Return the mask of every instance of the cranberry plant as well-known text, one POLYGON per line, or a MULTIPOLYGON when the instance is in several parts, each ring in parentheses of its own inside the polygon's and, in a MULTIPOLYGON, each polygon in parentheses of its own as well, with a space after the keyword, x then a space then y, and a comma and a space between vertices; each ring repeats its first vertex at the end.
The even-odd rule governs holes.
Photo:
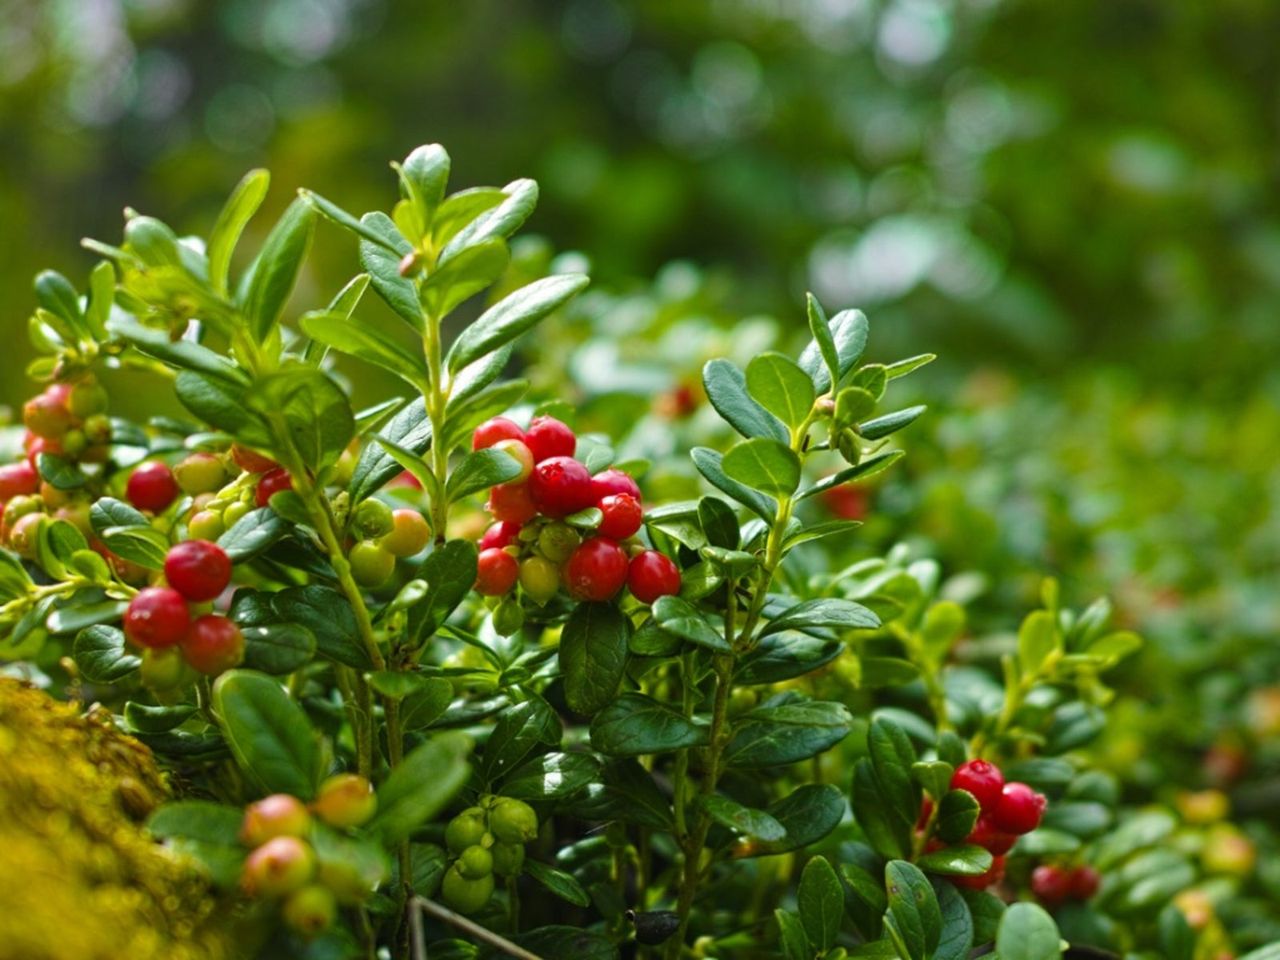
POLYGON ((901 552, 839 568, 827 547, 857 536, 858 520, 821 518, 813 503, 889 468, 904 453, 890 443, 924 408, 883 409, 893 384, 932 358, 866 363, 867 318, 852 309, 830 316, 810 297, 804 350, 707 363, 701 385, 732 442, 688 451, 705 493, 644 508, 644 461, 620 461, 608 437, 571 429, 572 407, 554 396, 526 402, 527 382, 506 378, 516 342, 586 286, 576 273, 511 284, 508 243, 537 200, 532 181, 448 193, 449 156, 431 145, 395 165, 401 196, 391 212, 356 215, 303 190, 244 269, 233 272, 239 237, 268 191, 265 171, 244 178, 203 242, 130 210, 120 246, 86 240, 103 257, 83 298, 64 277, 41 274, 30 334, 46 355, 28 371, 47 386, 25 407, 23 448, 0 472, 2 653, 57 676, 71 696, 106 700, 169 767, 184 796, 151 817, 153 834, 200 861, 230 902, 248 952, 266 956, 717 956, 963 958, 990 945, 1006 960, 1056 958, 1064 945, 1055 920, 1020 891, 1051 905, 1115 895, 1088 856, 1118 799, 1070 752, 1096 735, 1108 693, 1098 676, 1139 645, 1133 633, 1109 630, 1106 605, 1068 611, 1051 581, 994 676, 951 663, 966 617, 933 563, 901 552), (284 322, 316 225, 325 220, 354 235, 361 270, 323 306, 284 322), (167 379, 184 413, 133 424, 111 416, 98 374, 126 367, 167 379), (403 382, 407 395, 354 411, 334 362, 377 366, 403 382), (391 333, 367 319, 370 287, 399 326, 391 333), (483 495, 491 526, 466 528, 483 495))

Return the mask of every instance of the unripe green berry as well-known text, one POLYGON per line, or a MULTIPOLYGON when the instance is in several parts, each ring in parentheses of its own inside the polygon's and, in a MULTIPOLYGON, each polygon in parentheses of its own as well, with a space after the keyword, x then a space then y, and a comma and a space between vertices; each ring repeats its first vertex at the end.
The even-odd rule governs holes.
POLYGON ((74 416, 82 419, 102 413, 107 409, 109 398, 107 392, 104 387, 94 379, 88 378, 77 383, 71 388, 67 401, 67 407, 74 416))
POLYGON ((445 835, 446 846, 453 854, 461 854, 465 849, 480 843, 488 829, 486 812, 478 807, 471 807, 463 811, 452 819, 446 826, 445 835))
POLYGON ((312 884, 304 887, 289 895, 282 908, 282 917, 287 926, 302 937, 309 939, 319 935, 332 925, 336 912, 336 904, 334 894, 326 887, 312 884))
POLYGON ((187 663, 178 645, 162 648, 144 648, 141 653, 140 679, 144 686, 158 693, 179 689, 195 681, 197 674, 187 663))
POLYGON ((89 442, 84 430, 76 427, 67 431, 61 439, 62 451, 65 456, 73 460, 79 459, 85 453, 89 446, 89 442))
POLYGON ((20 517, 9 530, 8 537, 8 545, 13 552, 26 559, 33 559, 36 555, 39 530, 45 518, 44 513, 32 513, 20 517))
POLYGON ((229 529, 250 512, 252 508, 249 503, 242 500, 238 500, 230 504, 224 509, 222 518, 225 528, 229 529))
POLYGON ((489 828, 498 840, 505 843, 524 843, 536 838, 538 831, 538 821, 535 811, 527 804, 520 800, 502 797, 497 799, 489 815, 489 828))
POLYGON ((558 593, 561 585, 560 568, 549 559, 537 555, 526 558, 520 565, 519 582, 526 595, 538 604, 544 604, 558 593))
POLYGON ((393 510, 393 529, 380 540, 381 545, 397 557, 410 557, 424 549, 430 538, 430 528, 425 518, 416 510, 408 508, 393 510))
POLYGON ((206 540, 212 542, 216 542, 226 530, 222 514, 211 510, 201 510, 192 516, 188 524, 188 531, 190 539, 206 540))
POLYGON ((174 476, 183 492, 193 496, 217 491, 222 487, 228 477, 222 459, 213 454, 198 452, 190 455, 176 465, 173 469, 174 476))
POLYGON ((541 554, 556 564, 564 563, 582 542, 582 538, 578 532, 566 524, 554 521, 545 525, 539 533, 537 547, 541 554))
POLYGON ((376 539, 392 532, 394 522, 391 508, 375 497, 363 501, 356 508, 353 519, 357 535, 365 539, 376 539))
POLYGON ((467 848, 457 857, 456 866, 460 874, 467 879, 472 880, 488 876, 494 872, 494 860, 490 851, 481 845, 474 845, 467 848))
POLYGON ((106 415, 98 414, 85 419, 82 429, 88 442, 93 445, 103 445, 110 442, 112 435, 112 428, 110 420, 106 415))
POLYGON ((394 571, 395 565, 395 557, 375 541, 365 540, 353 545, 348 557, 353 575, 360 586, 373 589, 381 586, 386 583, 394 571))
POLYGON ((491 898, 494 888, 494 879, 492 874, 470 881, 461 874, 455 865, 446 872, 442 886, 442 897, 446 905, 459 913, 470 914, 480 910, 491 898))
POLYGON ((505 597, 496 607, 493 614, 492 620, 495 631, 501 636, 511 636, 521 629, 524 622, 524 611, 518 602, 510 597, 505 597))

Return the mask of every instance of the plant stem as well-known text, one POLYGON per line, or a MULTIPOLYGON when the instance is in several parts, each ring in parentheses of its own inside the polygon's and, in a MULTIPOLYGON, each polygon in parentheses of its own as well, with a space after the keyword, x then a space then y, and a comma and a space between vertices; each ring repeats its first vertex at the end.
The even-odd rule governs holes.
POLYGON ((434 901, 416 896, 411 902, 414 912, 424 912, 460 930, 466 934, 491 946, 518 960, 542 960, 544 959, 481 925, 462 916, 434 901))

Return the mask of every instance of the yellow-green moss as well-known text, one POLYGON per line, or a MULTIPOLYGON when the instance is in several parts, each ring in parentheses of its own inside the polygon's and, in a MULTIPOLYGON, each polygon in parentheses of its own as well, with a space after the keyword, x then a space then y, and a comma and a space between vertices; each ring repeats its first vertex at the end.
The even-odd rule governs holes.
POLYGON ((153 843, 140 822, 168 793, 148 748, 115 730, 107 716, 82 716, 76 706, 59 703, 38 690, 0 678, 0 900, 0 960, 64 960, 220 960, 232 951, 214 918, 216 904, 198 870, 153 843))

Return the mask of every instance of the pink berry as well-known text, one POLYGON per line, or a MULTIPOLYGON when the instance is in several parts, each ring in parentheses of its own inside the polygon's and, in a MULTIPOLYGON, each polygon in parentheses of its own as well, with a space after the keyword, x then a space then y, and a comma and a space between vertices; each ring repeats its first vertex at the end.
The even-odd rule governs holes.
POLYGON ((176 545, 169 550, 164 563, 165 576, 169 584, 188 601, 201 602, 216 599, 229 584, 232 572, 232 564, 224 550, 212 542, 201 540, 191 540, 176 545))
POLYGON ((139 509, 158 513, 166 509, 177 497, 180 491, 174 475, 168 466, 159 462, 149 462, 141 465, 130 475, 126 488, 126 496, 130 503, 139 509))
POLYGON ((525 437, 524 431, 515 423, 509 419, 501 417, 496 417, 486 421, 475 428, 472 438, 472 449, 477 451, 488 448, 503 440, 514 440, 523 441, 525 437))
POLYGON ((175 645, 183 639, 190 624, 187 601, 173 588, 151 587, 141 591, 131 600, 123 619, 124 632, 129 641, 138 646, 153 648, 163 648, 175 645))
POLYGON ((1067 899, 1070 895, 1073 872, 1056 865, 1040 865, 1033 870, 1030 882, 1032 892, 1044 903, 1051 906, 1058 905, 1067 899))
POLYGON ((639 502, 643 499, 638 485, 633 478, 621 470, 610 468, 595 475, 592 479, 593 494, 598 501, 606 496, 623 494, 631 496, 639 502))
POLYGON ((535 462, 539 463, 553 457, 572 457, 576 450, 576 436, 566 424, 550 416, 540 416, 533 419, 523 439, 533 454, 535 462))
POLYGON ((1085 865, 1078 867, 1071 872, 1070 883, 1070 894, 1071 898, 1082 901, 1092 899, 1098 892, 1101 882, 1100 874, 1096 869, 1090 866, 1085 865))
POLYGON ((1005 780, 999 769, 993 763, 976 758, 961 765, 954 772, 950 782, 950 788, 966 790, 977 799, 983 812, 988 813, 994 810, 1000 799, 1005 780))
POLYGON ((632 559, 628 567, 627 584, 632 594, 643 603, 650 604, 656 601, 661 596, 678 594, 681 587, 681 574, 679 569, 671 559, 658 551, 646 550, 632 559))
POLYGON ((568 456, 554 456, 540 461, 534 469, 529 482, 529 488, 534 503, 540 512, 548 516, 558 518, 570 515, 593 505, 592 487, 590 474, 582 464, 568 456))

